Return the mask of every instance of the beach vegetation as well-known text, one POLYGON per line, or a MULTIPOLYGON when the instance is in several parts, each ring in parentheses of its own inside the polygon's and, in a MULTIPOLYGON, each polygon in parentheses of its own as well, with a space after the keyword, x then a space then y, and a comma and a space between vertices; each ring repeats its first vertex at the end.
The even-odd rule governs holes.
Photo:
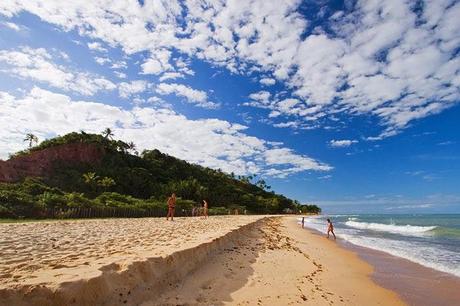
POLYGON ((102 153, 97 160, 90 162, 77 162, 58 160, 52 164, 51 174, 43 177, 27 177, 17 183, 0 183, 0 216, 13 218, 46 216, 46 209, 124 209, 136 210, 133 215, 141 215, 141 212, 166 210, 166 199, 174 191, 178 197, 176 209, 184 212, 200 205, 204 198, 209 204, 209 214, 226 214, 237 209, 239 213, 282 213, 287 211, 319 213, 321 209, 315 205, 303 205, 280 194, 275 193, 262 177, 255 175, 241 176, 192 164, 161 152, 157 149, 147 150, 137 153, 135 144, 112 139, 114 133, 109 129, 105 129, 102 134, 90 134, 83 132, 76 132, 46 140, 26 150, 14 154, 11 158, 29 154, 49 148, 71 144, 82 143, 98 147, 102 153))

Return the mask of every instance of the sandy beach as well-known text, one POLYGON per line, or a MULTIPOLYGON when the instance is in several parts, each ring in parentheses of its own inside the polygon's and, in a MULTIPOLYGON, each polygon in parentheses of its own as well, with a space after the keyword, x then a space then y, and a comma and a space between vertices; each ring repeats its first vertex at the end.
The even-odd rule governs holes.
POLYGON ((120 219, 1 224, 0 249, 1 260, 0 304, 19 305, 253 305, 288 305, 295 304, 318 305, 403 305, 396 294, 375 284, 370 278, 373 268, 352 252, 340 247, 335 243, 298 227, 295 217, 223 216, 206 219, 196 218, 178 218, 173 223, 162 219, 120 219))

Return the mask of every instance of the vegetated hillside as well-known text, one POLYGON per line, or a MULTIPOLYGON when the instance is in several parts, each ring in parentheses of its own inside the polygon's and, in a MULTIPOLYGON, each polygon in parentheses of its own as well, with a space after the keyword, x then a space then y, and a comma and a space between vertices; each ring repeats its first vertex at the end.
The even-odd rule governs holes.
POLYGON ((190 209, 196 202, 206 199, 215 212, 227 212, 226 208, 244 210, 250 213, 280 213, 290 211, 296 211, 300 208, 299 203, 283 196, 269 191, 270 187, 261 179, 255 184, 251 183, 252 177, 240 177, 192 164, 162 153, 157 150, 145 150, 138 156, 133 143, 112 140, 107 136, 82 133, 69 134, 45 141, 39 145, 28 150, 17 153, 7 161, 0 163, 0 171, 5 173, 13 171, 14 175, 0 175, 0 181, 9 182, 0 184, 0 216, 15 217, 21 216, 30 217, 39 217, 45 209, 53 208, 90 207, 134 208, 142 211, 154 207, 165 207, 165 198, 174 191, 182 200, 177 205, 190 209), (37 172, 41 177, 31 179, 37 172))

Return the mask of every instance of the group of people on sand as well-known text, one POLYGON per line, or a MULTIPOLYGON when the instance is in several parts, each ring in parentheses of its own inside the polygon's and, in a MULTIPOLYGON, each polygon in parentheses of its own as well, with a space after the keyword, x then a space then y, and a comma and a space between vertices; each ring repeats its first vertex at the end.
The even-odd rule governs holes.
MULTIPOLYGON (((168 199, 167 201, 168 211, 166 219, 169 220, 170 217, 172 222, 174 217, 175 211, 176 199, 176 195, 177 194, 173 193, 172 194, 168 199)), ((195 207, 193 208, 192 212, 192 216, 196 216, 200 215, 204 218, 208 218, 208 204, 206 200, 202 200, 201 214, 197 212, 201 211, 195 207)))
MULTIPOLYGON (((327 232, 327 237, 329 240, 330 234, 330 232, 333 236, 335 241, 336 239, 336 237, 334 231, 334 227, 330 219, 328 217, 327 220, 327 227, 328 225, 327 232)), ((302 228, 304 228, 305 218, 306 217, 302 217, 302 222, 301 220, 302 228)))

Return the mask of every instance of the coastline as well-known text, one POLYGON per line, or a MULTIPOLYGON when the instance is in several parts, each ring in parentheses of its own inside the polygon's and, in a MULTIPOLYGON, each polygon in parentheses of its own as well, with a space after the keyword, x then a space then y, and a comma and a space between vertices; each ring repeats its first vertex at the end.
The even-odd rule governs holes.
POLYGON ((363 259, 374 267, 372 278, 377 284, 394 291, 406 302, 411 305, 423 306, 442 305, 455 305, 460 299, 460 278, 453 275, 426 267, 403 258, 398 257, 379 251, 353 245, 344 246, 355 252, 363 259))
MULTIPOLYGON (((343 239, 337 238, 337 245, 355 253, 363 260, 372 265, 373 271, 370 276, 372 280, 381 286, 397 293, 403 301, 410 305, 424 306, 456 304, 460 298, 460 278, 454 275, 443 272, 427 267, 404 258, 399 257, 380 251, 356 245, 343 239)), ((325 234, 315 229, 305 227, 306 230, 317 236, 321 236, 325 234)))
POLYGON ((0 303, 11 305, 140 305, 144 306, 185 304, 190 305, 285 305, 293 303, 308 305, 402 305, 406 304, 392 291, 381 287, 370 278, 373 268, 355 253, 298 226, 294 216, 227 216, 204 218, 179 218, 174 222, 166 222, 163 218, 69 221, 53 223, 29 223, 3 225, 3 229, 10 229, 1 238, 0 251, 8 260, 3 263, 1 271, 3 278, 0 288, 0 303), (34 261, 26 262, 27 252, 34 254, 34 261), (37 239, 32 243, 30 235, 37 239))

